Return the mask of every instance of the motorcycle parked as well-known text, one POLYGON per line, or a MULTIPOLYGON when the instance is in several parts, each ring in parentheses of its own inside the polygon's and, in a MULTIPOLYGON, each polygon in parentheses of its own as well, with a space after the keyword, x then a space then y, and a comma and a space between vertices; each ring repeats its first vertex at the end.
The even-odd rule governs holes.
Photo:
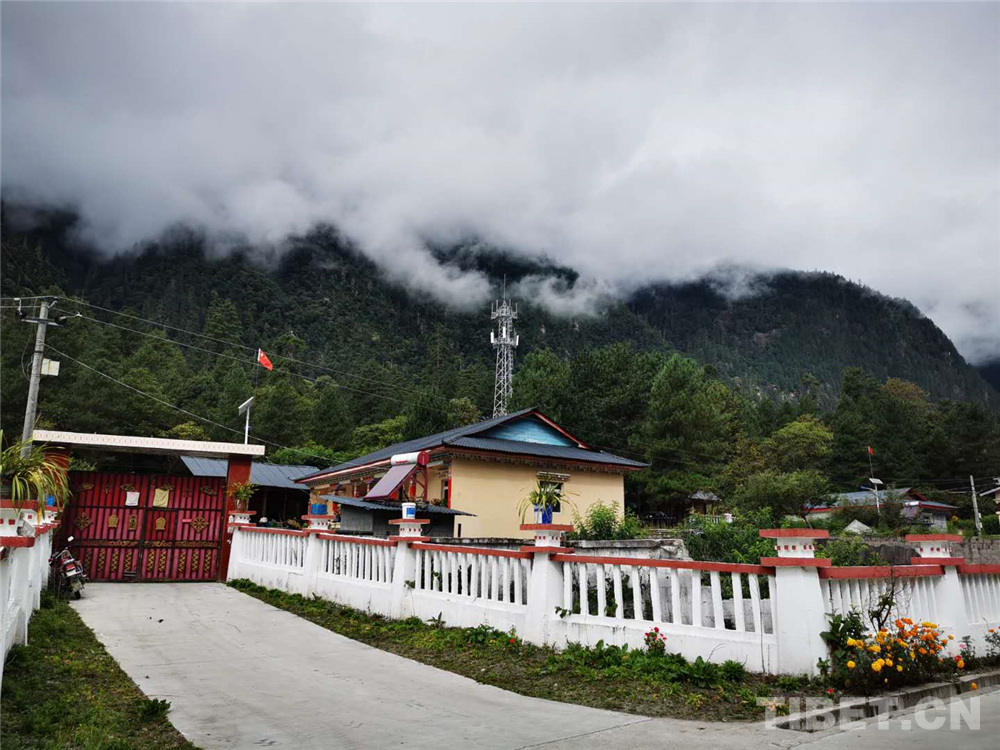
MULTIPOLYGON (((57 592, 61 593, 65 591, 74 599, 80 599, 87 579, 82 566, 73 556, 67 547, 59 552, 53 553, 49 560, 50 566, 54 568, 55 582, 57 592)), ((66 542, 72 542, 74 537, 70 536, 66 542)))

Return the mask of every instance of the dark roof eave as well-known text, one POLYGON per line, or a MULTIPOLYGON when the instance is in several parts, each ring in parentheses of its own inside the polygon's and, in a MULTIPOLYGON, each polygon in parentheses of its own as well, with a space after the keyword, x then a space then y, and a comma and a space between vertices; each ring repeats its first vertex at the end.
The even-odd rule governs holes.
MULTIPOLYGON (((636 462, 632 464, 627 464, 579 459, 550 457, 527 453, 513 453, 505 451, 491 451, 487 449, 473 449, 447 444, 443 444, 426 450, 433 452, 445 447, 450 452, 461 453, 472 455, 487 453, 497 456, 508 456, 525 459, 533 459, 540 462, 565 463, 583 466, 592 466, 618 470, 625 472, 640 471, 649 467, 650 463, 642 462, 636 462)), ((381 459, 369 463, 345 468, 335 471, 325 471, 294 480, 303 483, 315 482, 325 478, 332 478, 337 475, 345 475, 383 467, 389 459, 381 459)))

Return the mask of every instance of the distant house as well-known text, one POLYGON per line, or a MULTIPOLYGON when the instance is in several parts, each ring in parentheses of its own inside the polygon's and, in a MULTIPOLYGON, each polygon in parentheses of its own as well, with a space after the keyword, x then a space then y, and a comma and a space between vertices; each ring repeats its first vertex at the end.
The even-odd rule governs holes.
POLYGON ((643 468, 646 464, 594 449, 533 408, 394 445, 347 462, 300 477, 298 481, 308 487, 314 496, 342 506, 342 522, 347 524, 360 499, 398 509, 397 503, 413 494, 405 478, 374 498, 370 494, 376 483, 388 475, 393 455, 429 451, 427 499, 434 510, 431 519, 439 529, 451 523, 451 535, 458 537, 530 537, 530 532, 519 531, 518 504, 538 481, 553 484, 568 498, 554 514, 554 523, 572 523, 574 509, 581 514, 599 501, 624 513, 624 473, 643 468))
MULTIPOLYGON (((935 529, 947 528, 947 522, 957 509, 955 505, 929 500, 912 488, 893 488, 879 491, 879 503, 893 502, 902 505, 902 516, 913 524, 923 524, 935 529)), ((877 507, 874 492, 868 490, 831 495, 827 503, 809 508, 807 512, 810 518, 829 518, 845 506, 862 507, 874 509, 877 507)))
MULTIPOLYGON (((315 472, 316 467, 307 465, 280 465, 254 461, 251 466, 250 481, 259 487, 250 501, 248 509, 255 512, 255 520, 265 518, 273 522, 284 522, 291 519, 300 524, 302 515, 308 514, 309 490, 294 480, 306 473, 315 472)), ((226 477, 226 460, 187 456, 180 456, 180 463, 185 471, 194 477, 226 477)))

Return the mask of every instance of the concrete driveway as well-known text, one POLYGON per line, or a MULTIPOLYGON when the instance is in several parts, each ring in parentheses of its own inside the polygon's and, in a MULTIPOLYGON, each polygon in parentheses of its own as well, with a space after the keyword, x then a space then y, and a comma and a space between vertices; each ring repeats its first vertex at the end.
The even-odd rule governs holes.
POLYGON ((204 750, 269 747, 308 750, 315 748, 482 748, 511 750, 545 745, 548 750, 682 747, 686 750, 805 746, 819 750, 864 746, 883 748, 994 748, 1000 725, 1000 693, 983 696, 983 730, 965 733, 904 731, 900 727, 809 735, 748 725, 653 719, 524 697, 354 642, 220 584, 90 584, 75 608, 127 673, 147 695, 172 702, 171 721, 190 740, 204 750))

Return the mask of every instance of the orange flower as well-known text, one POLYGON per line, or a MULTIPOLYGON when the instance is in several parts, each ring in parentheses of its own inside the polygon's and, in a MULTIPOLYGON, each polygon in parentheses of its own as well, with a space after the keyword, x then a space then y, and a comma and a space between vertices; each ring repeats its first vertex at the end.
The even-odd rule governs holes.
POLYGON ((976 682, 972 682, 971 685, 971 689, 974 690, 978 690, 978 686, 976 682))

